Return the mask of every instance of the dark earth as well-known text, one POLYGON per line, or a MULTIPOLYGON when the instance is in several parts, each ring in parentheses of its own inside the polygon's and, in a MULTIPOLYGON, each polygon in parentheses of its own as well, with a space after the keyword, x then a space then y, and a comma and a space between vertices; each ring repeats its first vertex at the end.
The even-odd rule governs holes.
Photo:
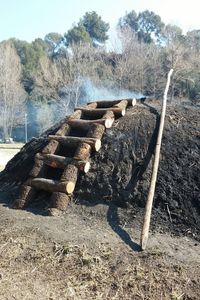
MULTIPOLYGON (((77 206, 94 206, 98 204, 109 206, 108 215, 108 222, 120 222, 133 223, 141 222, 148 191, 150 181, 152 162, 159 122, 160 106, 157 101, 149 100, 128 109, 125 117, 116 120, 112 128, 107 130, 103 138, 101 151, 92 155, 90 172, 80 176, 73 197, 77 206), (118 207, 123 208, 118 215, 118 207)), ((193 105, 189 102, 168 105, 161 151, 161 155, 152 216, 152 230, 190 236, 200 241, 200 195, 199 191, 200 183, 200 165, 199 161, 200 145, 200 129, 199 120, 200 106, 193 105)), ((46 143, 44 137, 55 132, 60 124, 56 124, 38 139, 34 139, 27 143, 19 153, 7 164, 6 168, 0 175, 0 185, 1 192, 10 194, 9 201, 4 204, 10 206, 15 199, 20 185, 27 177, 34 163, 34 155, 42 149, 46 143)), ((49 205, 47 193, 39 192, 38 197, 27 209, 40 214, 44 214, 49 205)), ((56 178, 56 172, 52 171, 52 177, 56 178)))
MULTIPOLYGON (((91 160, 91 170, 80 177, 73 196, 66 212, 59 216, 47 216, 50 195, 39 191, 35 200, 27 206, 26 210, 15 210, 10 208, 17 197, 20 185, 25 181, 34 163, 34 155, 42 149, 47 142, 44 137, 55 131, 61 124, 57 124, 38 139, 31 140, 7 165, 5 170, 0 173, 0 300, 26 299, 33 300, 41 299, 48 300, 116 300, 120 299, 131 300, 200 300, 200 239, 199 152, 200 142, 199 117, 200 107, 187 103, 168 104, 161 155, 148 244, 146 251, 140 251, 139 242, 144 210, 150 179, 153 155, 159 121, 160 106, 158 101, 146 101, 128 109, 126 116, 117 120, 112 128, 105 132, 102 147, 98 153, 93 153, 91 160)), ((49 168, 48 177, 59 178, 59 173, 49 168)))

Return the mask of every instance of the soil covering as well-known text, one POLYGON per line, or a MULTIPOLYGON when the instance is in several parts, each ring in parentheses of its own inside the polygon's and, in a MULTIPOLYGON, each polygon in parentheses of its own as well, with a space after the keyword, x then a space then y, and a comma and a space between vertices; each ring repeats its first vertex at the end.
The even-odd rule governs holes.
MULTIPOLYGON (((100 151, 92 155, 91 164, 91 170, 86 174, 81 175, 77 184, 73 197, 77 205, 94 206, 98 204, 103 204, 112 207, 123 207, 123 213, 119 216, 127 222, 135 222, 142 217, 147 196, 150 179, 153 155, 159 123, 160 105, 155 101, 146 101, 128 109, 126 116, 117 120, 111 129, 107 129, 102 141, 102 147, 100 151)), ((168 105, 163 139, 161 151, 161 156, 152 217, 152 229, 174 233, 180 235, 189 235, 200 241, 200 195, 199 191, 200 183, 200 165, 199 161, 200 145, 200 127, 199 120, 200 106, 188 103, 168 105)), ((25 181, 33 165, 35 154, 42 149, 47 141, 43 138, 49 134, 53 134, 61 124, 57 124, 38 139, 34 139, 25 145, 22 149, 7 165, 4 171, 0 173, 0 189, 6 192, 12 191, 16 197, 18 187, 25 181)), ((37 206, 41 208, 48 208, 48 195, 43 192, 38 194, 38 198, 29 208, 37 206)))

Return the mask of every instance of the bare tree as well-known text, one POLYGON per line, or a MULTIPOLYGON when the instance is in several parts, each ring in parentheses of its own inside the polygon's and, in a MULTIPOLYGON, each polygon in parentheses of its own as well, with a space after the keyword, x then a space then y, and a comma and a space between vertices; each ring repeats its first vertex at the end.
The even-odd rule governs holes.
POLYGON ((53 125, 54 121, 54 104, 50 105, 47 101, 37 102, 37 109, 36 118, 38 126, 39 131, 39 135, 40 134, 45 131, 53 125))
POLYGON ((3 138, 4 139, 11 137, 13 127, 17 125, 21 124, 22 116, 24 112, 25 104, 25 99, 26 95, 20 81, 21 77, 21 69, 20 60, 11 42, 7 41, 0 43, 0 127, 2 128, 3 138))

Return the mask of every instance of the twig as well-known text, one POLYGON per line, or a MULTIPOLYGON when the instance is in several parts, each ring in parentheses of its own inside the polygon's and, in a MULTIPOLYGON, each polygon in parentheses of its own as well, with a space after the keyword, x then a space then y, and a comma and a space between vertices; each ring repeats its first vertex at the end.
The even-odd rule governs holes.
POLYGON ((167 210, 171 224, 173 222, 171 216, 171 215, 168 204, 169 203, 165 203, 166 205, 167 210))

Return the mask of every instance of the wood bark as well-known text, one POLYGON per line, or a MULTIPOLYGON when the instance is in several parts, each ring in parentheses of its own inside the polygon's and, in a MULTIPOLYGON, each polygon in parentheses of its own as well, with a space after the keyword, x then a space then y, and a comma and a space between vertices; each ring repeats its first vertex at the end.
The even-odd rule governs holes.
POLYGON ((57 210, 64 211, 65 211, 70 201, 70 196, 64 193, 60 192, 54 192, 51 197, 51 208, 49 208, 49 215, 53 216, 58 214, 57 210))
POLYGON ((60 143, 69 147, 77 147, 80 143, 84 142, 89 144, 95 151, 99 151, 101 146, 101 142, 100 139, 91 138, 83 137, 66 136, 62 136, 51 135, 50 134, 48 138, 51 140, 52 139, 58 141, 60 143))
POLYGON ((77 110, 71 114, 67 119, 66 117, 66 123, 68 123, 68 120, 75 119, 81 119, 82 115, 82 111, 81 110, 77 110))
POLYGON ((70 131, 70 127, 67 123, 63 123, 56 133, 56 135, 63 136, 64 135, 68 135, 70 131))
POLYGON ((156 182, 159 164, 160 151, 161 147, 162 137, 164 125, 165 115, 166 113, 167 95, 169 88, 170 82, 170 78, 173 71, 173 69, 172 68, 168 74, 168 77, 166 86, 163 99, 161 115, 159 128, 155 150, 154 160, 153 164, 153 168, 151 178, 150 186, 149 190, 146 204, 145 208, 143 226, 141 236, 141 247, 144 251, 147 245, 149 231, 153 200, 155 191, 156 182))
MULTIPOLYGON (((117 104, 114 105, 114 109, 115 108, 127 109, 125 108, 127 107, 129 102, 127 101, 129 100, 123 100, 121 101, 117 104)), ((133 105, 133 102, 132 103, 133 105)))
POLYGON ((79 119, 81 120, 73 119, 68 120, 68 124, 73 128, 74 128, 87 131, 88 130, 90 129, 91 125, 95 123, 104 125, 106 129, 107 128, 111 128, 112 125, 114 121, 114 119, 110 118, 103 118, 101 119, 91 120, 87 120, 79 119))
POLYGON ((36 159, 35 158, 35 162, 33 167, 29 174, 29 176, 34 177, 43 177, 45 174, 45 167, 43 161, 36 159))
POLYGON ((83 117, 99 118, 102 118, 106 111, 112 111, 114 113, 115 117, 120 117, 124 116, 126 111, 125 108, 115 107, 107 108, 103 108, 89 109, 85 107, 82 108, 80 107, 76 109, 78 109, 82 111, 83 113, 83 117))
POLYGON ((72 182, 76 183, 78 176, 78 168, 72 164, 69 164, 64 170, 60 180, 63 181, 74 181, 72 182))
POLYGON ((35 189, 30 186, 26 184, 23 184, 20 189, 19 196, 12 205, 12 208, 17 209, 22 209, 29 203, 30 203, 35 196, 36 192, 35 189))
POLYGON ((134 106, 136 103, 136 99, 134 98, 127 98, 127 99, 111 100, 107 100, 99 101, 89 102, 91 103, 95 103, 97 104, 97 108, 108 108, 120 103, 120 102, 124 100, 128 101, 128 106, 134 106))
POLYGON ((50 154, 42 154, 38 153, 36 156, 36 159, 39 160, 43 161, 46 165, 50 166, 53 168, 58 168, 63 169, 69 164, 74 164, 79 170, 84 172, 86 173, 88 172, 90 167, 90 163, 88 161, 84 161, 76 160, 73 158, 56 155, 50 154))
POLYGON ((72 181, 60 181, 48 179, 42 178, 34 178, 31 182, 31 186, 39 190, 44 190, 50 192, 62 192, 67 194, 71 194, 74 190, 75 186, 75 183, 72 181))
POLYGON ((101 140, 103 135, 105 131, 105 127, 103 125, 99 124, 92 124, 90 129, 87 134, 87 137, 90 137, 95 138, 101 140))
POLYGON ((91 146, 89 144, 85 143, 81 143, 79 147, 77 149, 74 155, 74 159, 79 160, 85 160, 87 161, 89 159, 91 151, 91 146))

